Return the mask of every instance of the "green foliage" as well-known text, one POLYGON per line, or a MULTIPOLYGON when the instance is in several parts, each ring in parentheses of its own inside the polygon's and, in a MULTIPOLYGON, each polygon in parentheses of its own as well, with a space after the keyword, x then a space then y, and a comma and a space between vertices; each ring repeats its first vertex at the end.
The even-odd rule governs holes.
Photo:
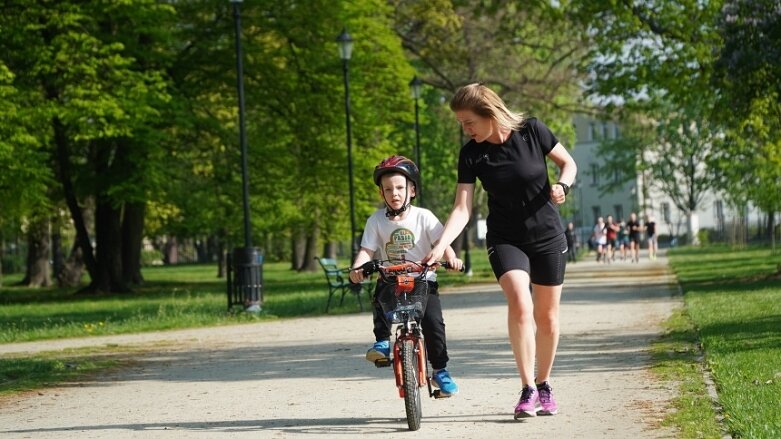
MULTIPOLYGON (((579 67, 586 49, 564 5, 537 2, 533 8, 523 8, 511 2, 492 2, 489 7, 470 1, 409 2, 405 1, 311 2, 265 1, 241 3, 242 35, 250 196, 253 240, 270 246, 287 248, 292 237, 344 241, 349 229, 347 163, 342 62, 338 57, 335 37, 344 26, 356 41, 349 69, 356 217, 361 224, 379 202, 370 174, 379 159, 394 153, 414 155, 414 102, 409 96, 408 82, 416 73, 428 83, 420 107, 424 202, 442 216, 451 206, 460 135, 445 102, 457 86, 482 79, 501 92, 511 106, 542 118, 566 144, 573 139, 569 112, 579 106, 579 67)), ((230 247, 243 234, 233 13, 230 1, 169 2, 145 1, 103 3, 65 1, 44 5, 12 0, 0 21, 0 48, 5 55, 0 70, 0 163, 5 171, 0 176, 0 203, 16 220, 34 207, 49 216, 52 206, 63 206, 63 189, 71 182, 79 204, 93 198, 119 211, 127 203, 147 204, 147 236, 214 237, 230 247), (62 181, 61 163, 71 167, 69 181, 62 181)))
POLYGON ((26 262, 24 257, 16 255, 3 255, 0 261, 1 265, 1 273, 4 274, 20 273, 24 271, 26 267, 26 262))
POLYGON ((574 0, 568 11, 572 18, 585 26, 583 38, 589 42, 588 67, 592 80, 588 83, 590 95, 602 97, 621 97, 626 105, 660 97, 685 105, 693 98, 699 98, 710 93, 709 82, 714 54, 713 48, 721 45, 715 22, 721 8, 722 1, 703 2, 692 0, 673 2, 658 0, 647 2, 642 5, 624 2, 606 2, 595 0, 574 0))
MULTIPOLYGON (((0 227, 13 218, 27 214, 39 206, 48 204, 47 195, 49 186, 52 182, 52 173, 48 167, 42 165, 47 160, 47 154, 42 149, 42 142, 35 134, 41 127, 40 115, 28 105, 26 90, 18 88, 14 83, 16 75, 0 60, 0 136, 0 204, 3 214, 0 218, 0 227)), ((5 38, 1 29, 0 38, 5 38)))

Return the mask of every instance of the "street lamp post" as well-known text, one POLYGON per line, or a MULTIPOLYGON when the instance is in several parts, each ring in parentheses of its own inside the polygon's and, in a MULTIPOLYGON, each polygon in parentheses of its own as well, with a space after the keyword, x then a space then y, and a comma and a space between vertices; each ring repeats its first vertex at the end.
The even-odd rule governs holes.
POLYGON ((416 140, 415 145, 415 158, 419 173, 419 187, 416 188, 417 197, 419 206, 423 206, 422 189, 422 169, 420 145, 419 111, 419 106, 418 101, 421 96, 423 81, 421 80, 415 75, 409 84, 414 101, 415 107, 415 136, 416 140))
POLYGON ((234 248, 232 260, 236 275, 231 283, 229 273, 228 296, 228 304, 229 308, 235 303, 242 304, 248 312, 259 312, 262 301, 262 273, 261 269, 262 257, 257 249, 252 247, 250 223, 247 143, 245 125, 245 106, 243 80, 243 59, 241 41, 240 5, 243 0, 230 0, 233 8, 235 31, 236 63, 237 73, 237 86, 239 109, 239 130, 241 157, 242 187, 244 234, 244 247, 234 248))
POLYGON ((243 66, 241 40, 240 4, 243 0, 231 0, 234 15, 237 79, 237 85, 239 109, 239 130, 241 154, 241 162, 243 193, 244 233, 244 237, 245 247, 251 247, 250 213, 249 208, 248 160, 247 159, 247 147, 245 125, 245 105, 243 81, 243 66))
POLYGON ((348 172, 349 184, 350 221, 351 225, 350 234, 351 261, 354 261, 357 253, 357 248, 355 240, 356 231, 355 222, 354 195, 353 172, 351 137, 350 106, 349 83, 349 62, 352 52, 353 40, 344 28, 336 40, 339 45, 339 53, 343 63, 343 71, 345 94, 346 137, 347 143, 348 172))

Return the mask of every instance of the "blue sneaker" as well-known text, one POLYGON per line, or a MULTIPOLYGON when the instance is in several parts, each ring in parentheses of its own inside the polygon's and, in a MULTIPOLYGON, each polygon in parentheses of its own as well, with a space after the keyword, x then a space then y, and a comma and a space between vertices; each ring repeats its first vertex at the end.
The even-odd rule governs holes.
POLYGON ((453 380, 449 373, 446 369, 441 369, 433 373, 433 377, 432 375, 433 385, 441 390, 442 394, 448 395, 453 395, 458 393, 458 386, 453 380))
POLYGON ((388 359, 390 355, 390 346, 388 340, 382 340, 374 343, 374 345, 367 351, 366 355, 366 359, 370 362, 375 363, 377 360, 388 359))

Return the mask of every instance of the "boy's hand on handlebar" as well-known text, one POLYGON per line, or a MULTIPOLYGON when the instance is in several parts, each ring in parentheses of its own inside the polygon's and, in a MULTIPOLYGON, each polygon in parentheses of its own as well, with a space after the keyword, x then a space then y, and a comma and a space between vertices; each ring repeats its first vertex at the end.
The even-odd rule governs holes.
POLYGON ((357 267, 359 268, 354 268, 349 271, 349 278, 352 283, 359 283, 363 282, 364 278, 363 270, 362 267, 357 267))

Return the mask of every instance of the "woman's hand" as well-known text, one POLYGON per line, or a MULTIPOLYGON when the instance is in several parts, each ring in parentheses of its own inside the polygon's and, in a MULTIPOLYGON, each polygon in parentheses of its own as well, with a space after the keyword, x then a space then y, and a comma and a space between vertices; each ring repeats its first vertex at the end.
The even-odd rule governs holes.
POLYGON ((422 265, 430 265, 438 262, 443 256, 446 250, 438 245, 431 249, 431 251, 426 257, 421 260, 422 265))
POLYGON ((555 204, 559 205, 565 203, 566 196, 564 190, 562 186, 558 184, 553 184, 551 187, 550 198, 555 204))

